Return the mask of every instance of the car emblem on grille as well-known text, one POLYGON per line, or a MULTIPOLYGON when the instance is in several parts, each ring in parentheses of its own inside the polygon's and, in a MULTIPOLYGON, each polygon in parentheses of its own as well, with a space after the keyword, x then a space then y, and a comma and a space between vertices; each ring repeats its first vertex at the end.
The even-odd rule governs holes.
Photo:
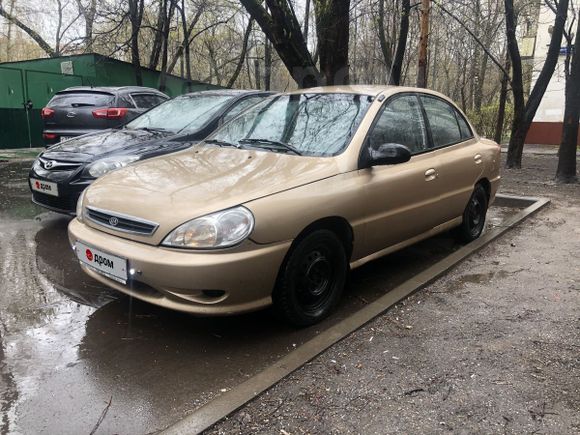
POLYGON ((56 163, 55 161, 46 161, 44 165, 45 169, 49 169, 53 167, 56 163))
POLYGON ((111 217, 110 217, 108 221, 111 226, 117 226, 119 222, 117 217, 113 217, 115 216, 111 217))
POLYGON ((76 116, 76 113, 72 111, 68 111, 70 112, 67 112, 66 116, 69 118, 72 118, 76 116))

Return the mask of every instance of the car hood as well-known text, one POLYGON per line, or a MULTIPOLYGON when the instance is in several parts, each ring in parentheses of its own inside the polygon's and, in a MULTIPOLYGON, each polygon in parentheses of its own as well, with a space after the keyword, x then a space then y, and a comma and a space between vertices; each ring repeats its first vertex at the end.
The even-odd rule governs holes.
POLYGON ((152 244, 158 244, 172 230, 186 221, 210 213, 246 203, 252 200, 332 176, 340 172, 335 158, 309 157, 263 151, 213 147, 202 145, 179 152, 141 162, 110 173, 96 181, 86 191, 84 205, 136 217, 158 223, 160 227, 152 237, 133 235, 101 227, 88 221, 89 225, 120 236, 152 244))
POLYGON ((156 146, 155 141, 167 137, 167 133, 161 132, 140 130, 118 129, 110 129, 102 131, 88 134, 71 139, 61 144, 51 147, 43 153, 42 157, 49 159, 82 162, 89 162, 116 152, 121 151, 125 154, 132 152, 140 154, 149 150, 149 143, 154 149, 156 146))

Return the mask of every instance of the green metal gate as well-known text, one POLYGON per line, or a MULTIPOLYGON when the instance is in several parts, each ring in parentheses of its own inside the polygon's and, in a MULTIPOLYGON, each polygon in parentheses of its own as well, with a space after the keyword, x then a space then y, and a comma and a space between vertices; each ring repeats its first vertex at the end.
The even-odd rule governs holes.
POLYGON ((41 134, 42 130, 42 123, 40 114, 41 110, 55 93, 68 87, 83 85, 82 77, 73 75, 65 75, 53 73, 4 68, 0 68, 0 149, 23 147, 23 144, 34 147, 43 146, 41 134), (28 102, 32 103, 30 110, 26 110, 24 105, 28 102))

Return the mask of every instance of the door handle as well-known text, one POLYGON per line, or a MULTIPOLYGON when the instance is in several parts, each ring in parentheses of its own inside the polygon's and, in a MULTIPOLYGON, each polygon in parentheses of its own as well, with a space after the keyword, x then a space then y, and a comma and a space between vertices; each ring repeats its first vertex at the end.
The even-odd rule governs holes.
POLYGON ((474 156, 474 160, 476 164, 481 164, 482 162, 482 158, 481 154, 477 154, 474 156))
POLYGON ((437 173, 435 169, 433 168, 429 169, 425 172, 425 177, 426 181, 431 181, 437 178, 437 173))

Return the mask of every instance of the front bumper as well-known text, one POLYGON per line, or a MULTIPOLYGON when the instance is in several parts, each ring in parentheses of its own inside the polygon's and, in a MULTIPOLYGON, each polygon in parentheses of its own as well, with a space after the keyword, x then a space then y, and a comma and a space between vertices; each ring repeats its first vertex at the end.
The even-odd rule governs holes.
POLYGON ((79 196, 90 183, 79 183, 77 184, 65 182, 59 182, 31 173, 30 176, 37 179, 46 181, 55 182, 58 184, 58 196, 54 196, 35 191, 29 187, 32 193, 32 202, 40 206, 59 213, 74 215, 76 211, 76 206, 79 196))
POLYGON ((69 239, 72 246, 78 241, 118 256, 128 259, 129 267, 136 272, 125 285, 110 279, 81 264, 82 269, 93 278, 117 290, 147 302, 171 309, 202 315, 227 315, 257 310, 271 304, 271 296, 280 267, 287 252, 291 245, 291 241, 262 245, 247 241, 237 248, 218 251, 190 251, 158 247, 116 237, 94 229, 74 219, 69 225, 69 239))

